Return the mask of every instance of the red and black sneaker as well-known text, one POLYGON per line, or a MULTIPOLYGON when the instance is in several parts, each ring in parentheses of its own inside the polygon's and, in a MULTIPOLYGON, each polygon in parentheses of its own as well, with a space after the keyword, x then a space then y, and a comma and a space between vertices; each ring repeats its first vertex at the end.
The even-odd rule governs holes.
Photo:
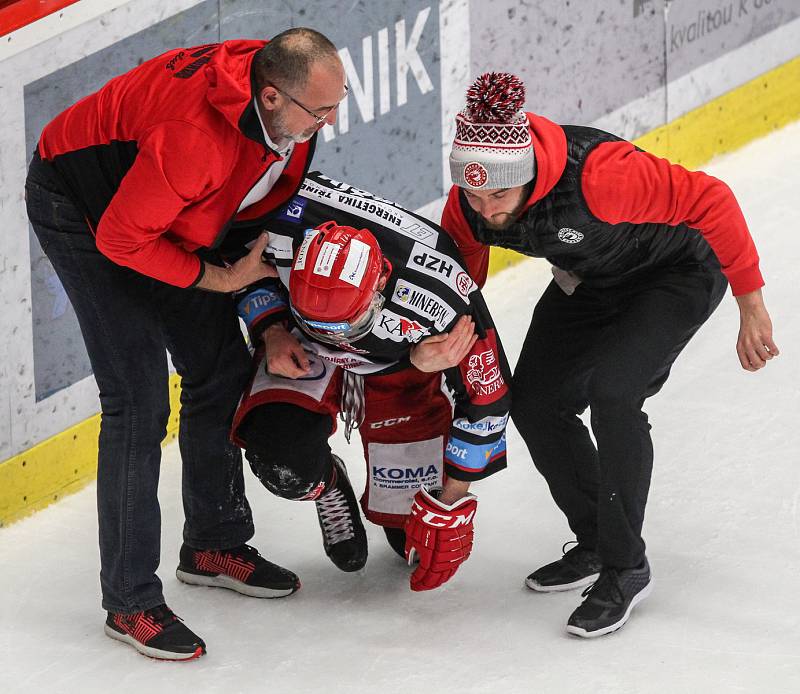
POLYGON ((187 584, 227 588, 248 596, 262 598, 275 598, 287 596, 297 591, 300 587, 300 580, 294 573, 264 559, 255 548, 246 545, 224 550, 204 550, 194 549, 183 543, 180 552, 180 563, 176 573, 178 579, 187 584))
POLYGON ((144 655, 154 658, 168 660, 189 660, 197 658, 207 653, 204 641, 184 625, 181 619, 168 608, 165 603, 147 610, 129 614, 108 613, 104 629, 107 636, 128 644, 144 655))

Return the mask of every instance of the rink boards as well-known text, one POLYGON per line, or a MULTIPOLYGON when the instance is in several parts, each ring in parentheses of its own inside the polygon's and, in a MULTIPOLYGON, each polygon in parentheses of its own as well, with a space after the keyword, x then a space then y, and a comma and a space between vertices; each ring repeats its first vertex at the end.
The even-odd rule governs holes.
MULTIPOLYGON (((447 154, 453 133, 453 120, 471 78, 487 69, 519 72, 528 86, 527 107, 559 122, 590 123, 635 140, 644 148, 692 168, 800 117, 800 11, 792 0, 672 2, 667 8, 662 0, 634 0, 624 3, 587 2, 568 10, 558 1, 476 3, 469 0, 348 4, 348 13, 330 12, 338 3, 304 2, 303 14, 252 0, 83 0, 0 38, 0 181, 0 215, 4 228, 0 274, 3 413, 0 419, 0 526, 79 488, 94 477, 98 427, 97 392, 73 312, 59 283, 28 229, 22 193, 26 164, 42 126, 60 110, 119 73, 168 48, 242 36, 269 36, 288 26, 309 25, 325 31, 340 48, 351 88, 336 127, 324 129, 314 166, 437 218, 448 185, 447 154)), ((493 252, 490 273, 515 261, 513 253, 493 252)), ((169 439, 175 435, 178 417, 173 407, 169 439)), ((177 405, 178 383, 172 377, 173 405, 177 405)))

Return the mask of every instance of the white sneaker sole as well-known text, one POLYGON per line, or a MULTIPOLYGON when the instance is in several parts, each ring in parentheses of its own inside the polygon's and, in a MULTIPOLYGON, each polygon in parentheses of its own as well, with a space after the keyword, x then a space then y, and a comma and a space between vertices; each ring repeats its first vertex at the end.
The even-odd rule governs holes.
POLYGON ((530 577, 525 579, 525 585, 530 589, 537 592, 559 592, 568 591, 587 586, 596 582, 599 577, 599 573, 594 573, 571 583, 546 586, 539 583, 530 577))
POLYGON ((253 586, 248 585, 227 575, 222 574, 215 576, 207 576, 190 573, 177 569, 176 576, 179 580, 187 584, 201 586, 226 588, 250 597, 263 598, 278 598, 290 595, 297 591, 296 587, 285 589, 276 589, 253 586))
POLYGON ((104 627, 105 634, 109 637, 129 645, 142 654, 149 657, 163 660, 178 661, 186 661, 198 658, 204 654, 203 648, 198 647, 196 651, 192 653, 176 653, 155 648, 149 647, 127 634, 118 632, 106 624, 104 627))
POLYGON ((633 598, 624 615, 615 623, 604 628, 593 631, 588 631, 582 628, 568 624, 566 628, 567 632, 573 635, 585 638, 593 638, 605 635, 614 632, 623 626, 628 619, 634 607, 650 595, 652 588, 653 582, 651 577, 650 582, 633 598))

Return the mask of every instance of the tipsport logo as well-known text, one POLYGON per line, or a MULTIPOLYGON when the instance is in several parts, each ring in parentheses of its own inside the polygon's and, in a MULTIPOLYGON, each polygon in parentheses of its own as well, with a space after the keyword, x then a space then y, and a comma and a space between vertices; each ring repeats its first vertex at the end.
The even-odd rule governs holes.
POLYGON ((451 441, 448 441, 446 448, 446 453, 452 458, 462 462, 465 462, 467 458, 468 450, 466 447, 462 447, 457 445, 451 441))
POLYGON ((448 462, 463 469, 479 470, 506 454, 506 436, 504 432, 498 441, 484 444, 473 444, 452 439, 446 444, 445 457, 448 462))

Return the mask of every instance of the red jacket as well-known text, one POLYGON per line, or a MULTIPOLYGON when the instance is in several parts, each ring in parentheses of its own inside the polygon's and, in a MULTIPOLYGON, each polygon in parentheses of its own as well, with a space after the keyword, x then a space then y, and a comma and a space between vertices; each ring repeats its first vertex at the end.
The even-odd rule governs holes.
POLYGON ((95 234, 98 249, 116 263, 171 284, 187 288, 201 278, 202 264, 192 250, 219 245, 232 221, 258 218, 289 200, 299 186, 313 153, 314 141, 295 145, 290 162, 267 197, 237 214, 237 209, 249 191, 280 156, 267 147, 253 103, 251 67, 255 53, 265 45, 264 41, 236 40, 192 48, 176 49, 148 61, 115 79, 60 114, 43 130, 38 149, 41 159, 52 163, 66 191, 84 213, 95 234))
MULTIPOLYGON (((747 293, 763 286, 757 252, 736 199, 726 183, 700 172, 693 172, 635 148, 630 142, 614 141, 602 142, 590 150, 580 173, 580 190, 584 202, 595 219, 611 225, 656 223, 663 226, 663 234, 672 233, 670 227, 682 225, 698 230, 718 259, 735 295, 747 293)), ((568 165, 568 140, 562 127, 540 116, 528 112, 529 127, 532 135, 537 169, 533 190, 518 219, 524 224, 539 202, 545 199, 558 184, 568 165)), ((477 240, 464 214, 466 202, 458 187, 452 187, 442 217, 442 225, 457 242, 472 275, 480 286, 485 282, 490 248, 477 240)))

